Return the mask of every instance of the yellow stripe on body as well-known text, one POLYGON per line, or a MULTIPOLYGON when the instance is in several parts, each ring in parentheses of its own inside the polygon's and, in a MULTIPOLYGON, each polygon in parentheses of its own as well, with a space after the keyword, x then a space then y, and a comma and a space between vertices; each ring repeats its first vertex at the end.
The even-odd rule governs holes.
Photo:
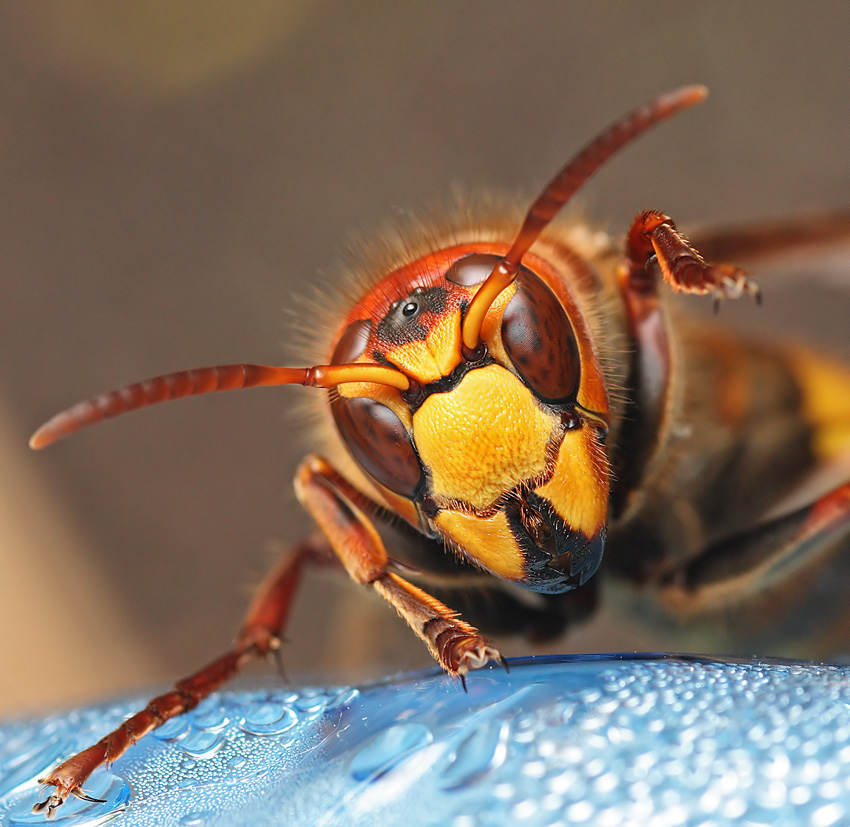
POLYGON ((798 382, 803 397, 802 412, 806 421, 813 429, 813 449, 818 460, 826 462, 850 453, 850 368, 838 362, 806 350, 789 354, 789 362, 798 382))

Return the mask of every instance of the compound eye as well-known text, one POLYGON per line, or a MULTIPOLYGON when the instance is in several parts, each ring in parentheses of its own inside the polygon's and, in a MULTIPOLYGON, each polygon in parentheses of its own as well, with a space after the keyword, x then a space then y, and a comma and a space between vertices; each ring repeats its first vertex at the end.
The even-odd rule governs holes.
POLYGON ((336 346, 331 360, 331 364, 348 364, 357 360, 365 351, 372 328, 372 322, 366 318, 351 323, 342 334, 336 346))
POLYGON ((501 260, 499 256, 487 254, 472 253, 457 260, 445 273, 446 280, 460 286, 467 287, 482 283, 491 273, 501 260))
POLYGON ((423 485, 424 474, 410 436, 399 418, 389 407, 368 397, 347 398, 339 396, 331 402, 332 411, 338 430, 356 461, 366 472, 387 489, 413 500, 423 485))
POLYGON ((517 290, 504 312, 501 329, 503 342, 507 353, 521 378, 540 400, 549 403, 564 403, 574 401, 580 378, 580 358, 577 344, 572 326, 560 302, 548 286, 528 269, 522 268, 516 282, 517 290))

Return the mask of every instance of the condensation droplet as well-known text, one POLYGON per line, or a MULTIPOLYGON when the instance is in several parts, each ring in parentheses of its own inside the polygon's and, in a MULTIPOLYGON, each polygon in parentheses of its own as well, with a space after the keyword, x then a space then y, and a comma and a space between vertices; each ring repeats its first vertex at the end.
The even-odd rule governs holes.
POLYGON ((339 690, 335 696, 330 699, 327 704, 327 709, 331 710, 349 706, 360 696, 360 692, 357 688, 346 687, 339 690))
POLYGON ((177 716, 167 721, 162 725, 153 731, 153 735, 159 739, 165 741, 171 741, 179 739, 186 733, 189 728, 189 722, 186 716, 177 716))
POLYGON ((350 766, 350 772, 355 779, 362 780, 386 772, 408 755, 430 743, 433 739, 431 731, 422 724, 399 724, 390 727, 368 742, 353 759, 350 766))
POLYGON ((210 731, 219 731, 225 728, 230 719, 224 713, 220 708, 217 708, 195 714, 192 720, 192 724, 195 728, 210 731))
POLYGON ((199 811, 193 811, 182 816, 178 822, 181 827, 200 827, 206 823, 208 819, 212 818, 215 814, 214 812, 207 810, 203 810, 199 811))
POLYGON ((270 703, 261 705, 250 710, 241 723, 240 728, 247 733, 260 736, 269 735, 279 735, 291 729, 297 724, 298 720, 294 712, 287 707, 270 703))
POLYGON ((319 694, 301 695, 293 701, 292 705, 296 711, 311 714, 315 714, 325 709, 327 705, 328 696, 323 693, 319 694))
POLYGON ((508 724, 492 721, 469 732, 460 742, 453 752, 442 772, 442 787, 448 789, 457 788, 480 780, 485 774, 501 765, 507 757, 506 740, 509 730, 508 724))
POLYGON ((224 742, 221 736, 215 732, 201 730, 190 732, 184 740, 180 742, 180 746, 185 753, 195 759, 200 760, 204 760, 210 758, 220 749, 224 742))

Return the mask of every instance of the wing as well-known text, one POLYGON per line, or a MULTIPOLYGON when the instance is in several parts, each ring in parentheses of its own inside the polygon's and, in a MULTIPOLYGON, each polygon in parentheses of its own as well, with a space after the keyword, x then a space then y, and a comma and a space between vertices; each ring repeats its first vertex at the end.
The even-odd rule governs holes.
POLYGON ((758 265, 759 275, 770 274, 770 278, 805 274, 820 281, 850 287, 850 208, 828 212, 734 226, 710 226, 695 228, 689 235, 690 240, 708 261, 731 262, 749 267, 758 265))

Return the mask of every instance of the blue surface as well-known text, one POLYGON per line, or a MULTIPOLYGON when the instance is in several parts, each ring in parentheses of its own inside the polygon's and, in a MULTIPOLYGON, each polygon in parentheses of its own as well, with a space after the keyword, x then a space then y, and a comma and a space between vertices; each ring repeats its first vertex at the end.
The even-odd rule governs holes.
MULTIPOLYGON (((360 688, 246 691, 218 694, 134 746, 111 770, 95 773, 87 790, 107 803, 67 802, 52 825, 192 826, 207 825, 393 825, 586 824, 591 825, 850 824, 850 667, 771 661, 718 660, 650 655, 530 659, 512 662, 510 675, 495 667, 470 674, 467 695, 458 684, 432 671, 360 688)), ((95 740, 139 707, 137 699, 0 727, 0 825, 45 823, 30 810, 39 795, 35 779, 64 757, 95 740)))

